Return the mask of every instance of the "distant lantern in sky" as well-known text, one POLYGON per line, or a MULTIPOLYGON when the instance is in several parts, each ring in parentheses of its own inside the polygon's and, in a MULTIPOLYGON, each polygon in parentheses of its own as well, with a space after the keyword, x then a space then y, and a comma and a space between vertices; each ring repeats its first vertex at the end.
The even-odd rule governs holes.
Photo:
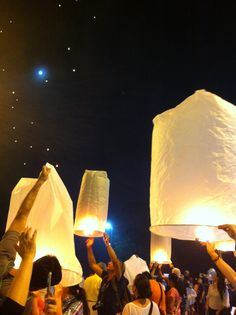
POLYGON ((89 236, 98 237, 102 236, 105 231, 105 226, 106 226, 108 210, 109 190, 110 183, 105 171, 96 171, 86 170, 83 176, 82 180, 78 199, 74 229, 74 234, 81 236, 89 236))
POLYGON ((196 239, 214 241, 229 240, 228 235, 216 227, 220 224, 236 222, 236 214, 235 210, 236 198, 236 107, 230 103, 215 95, 204 90, 199 90, 189 97, 176 107, 156 116, 153 121, 152 154, 150 191, 151 231, 156 234, 173 238, 191 240, 196 239))
POLYGON ((35 70, 35 75, 38 80, 45 80, 45 79, 47 76, 47 72, 46 68, 42 67, 38 68, 35 70))
MULTIPOLYGON (((47 165, 51 170, 48 180, 44 183, 39 192, 31 211, 27 221, 27 225, 37 230, 37 250, 35 260, 45 255, 55 255, 59 260, 63 270, 62 284, 66 286, 79 283, 82 279, 82 268, 76 256, 75 251, 73 229, 73 206, 72 201, 61 179, 53 166, 49 164, 47 165)), ((14 188, 11 195, 10 205, 7 222, 7 228, 8 228, 21 204, 24 198, 36 182, 36 179, 30 178, 22 178, 14 188)), ((15 264, 19 266, 20 258, 18 257, 15 264)))
POLYGON ((151 262, 156 262, 160 264, 167 264, 171 263, 171 238, 167 237, 164 237, 151 233, 150 255, 151 256, 150 259, 151 262))

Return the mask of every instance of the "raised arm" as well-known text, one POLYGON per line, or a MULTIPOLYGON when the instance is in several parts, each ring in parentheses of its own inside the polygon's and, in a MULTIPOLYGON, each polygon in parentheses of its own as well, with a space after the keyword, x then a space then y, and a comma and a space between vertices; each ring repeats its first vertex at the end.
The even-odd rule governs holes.
POLYGON ((122 274, 122 265, 117 256, 114 250, 111 245, 109 237, 109 235, 105 233, 104 232, 103 237, 104 243, 107 249, 108 254, 113 264, 115 270, 116 278, 119 280, 121 278, 122 274))
POLYGON ((31 208, 32 208, 39 191, 41 187, 48 178, 49 172, 50 174, 50 169, 45 166, 43 166, 42 170, 34 186, 33 187, 24 199, 17 213, 8 230, 13 231, 19 232, 20 233, 24 230, 31 208))
POLYGON ((86 241, 87 252, 88 262, 91 269, 99 276, 101 276, 103 271, 100 267, 96 262, 96 260, 93 251, 94 238, 88 238, 86 241))
POLYGON ((208 253, 212 260, 216 265, 223 275, 225 276, 235 289, 236 289, 236 272, 219 256, 214 249, 214 248, 211 243, 207 242, 206 243, 202 243, 202 245, 205 245, 208 253))
POLYGON ((36 236, 36 231, 31 235, 31 229, 26 228, 21 235, 19 240, 19 244, 16 248, 18 252, 22 259, 19 269, 16 274, 7 294, 7 297, 19 304, 23 306, 25 305, 28 296, 29 286, 31 278, 32 271, 33 261, 36 251, 36 242, 35 244, 36 236))

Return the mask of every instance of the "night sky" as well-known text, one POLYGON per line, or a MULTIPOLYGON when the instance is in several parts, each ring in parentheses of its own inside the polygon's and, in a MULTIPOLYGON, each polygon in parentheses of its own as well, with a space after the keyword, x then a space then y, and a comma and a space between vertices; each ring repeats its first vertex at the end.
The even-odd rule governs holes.
MULTIPOLYGON (((11 191, 21 177, 37 177, 42 165, 47 161, 56 167, 69 192, 75 207, 84 170, 106 170, 111 182, 109 209, 109 220, 113 223, 112 242, 120 257, 125 260, 135 253, 149 261, 149 190, 152 120, 157 114, 175 106, 197 90, 203 88, 220 96, 236 105, 235 8, 235 1, 221 3, 217 6, 215 1, 170 1, 92 0, 36 1, 16 0, 6 1, 0 0, 0 168, 1 234, 4 232, 11 191)), ((182 268, 205 272, 211 265, 204 249, 194 242, 173 241, 173 263, 182 268)), ((87 269, 84 240, 76 236, 77 255, 82 264, 87 269)), ((105 260, 102 241, 98 239, 96 253, 101 250, 100 258, 105 260)))

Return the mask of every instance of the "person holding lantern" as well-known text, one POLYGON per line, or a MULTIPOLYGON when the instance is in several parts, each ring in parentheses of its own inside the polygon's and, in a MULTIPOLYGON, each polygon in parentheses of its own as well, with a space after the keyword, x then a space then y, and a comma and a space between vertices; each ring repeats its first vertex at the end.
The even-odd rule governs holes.
MULTIPOLYGON (((219 254, 215 251, 214 246, 214 245, 209 242, 202 242, 201 244, 206 247, 208 253, 212 260, 216 265, 217 267, 221 272, 228 280, 230 282, 234 289, 236 289, 236 273, 232 268, 232 267, 227 264, 219 254)), ((236 225, 225 224, 223 225, 219 225, 218 228, 223 230, 228 233, 228 234, 232 239, 236 240, 236 225)))
POLYGON ((28 216, 33 206, 39 191, 42 185, 47 181, 50 171, 50 169, 45 166, 43 166, 42 170, 34 186, 26 196, 23 201, 15 217, 10 226, 3 236, 0 242, 0 284, 1 282, 0 291, 0 297, 5 297, 13 278, 15 271, 13 268, 16 255, 16 244, 18 243, 20 235, 25 228, 28 216))
POLYGON ((115 315, 122 311, 122 299, 123 301, 125 291, 127 287, 128 281, 123 275, 122 264, 119 260, 114 250, 111 245, 108 234, 104 233, 103 236, 104 243, 107 249, 108 254, 111 260, 107 265, 107 271, 104 271, 96 262, 93 251, 94 238, 88 238, 86 241, 87 252, 89 265, 92 270, 99 276, 103 279, 100 287, 98 299, 97 303, 93 307, 93 309, 98 311, 98 315, 115 315))

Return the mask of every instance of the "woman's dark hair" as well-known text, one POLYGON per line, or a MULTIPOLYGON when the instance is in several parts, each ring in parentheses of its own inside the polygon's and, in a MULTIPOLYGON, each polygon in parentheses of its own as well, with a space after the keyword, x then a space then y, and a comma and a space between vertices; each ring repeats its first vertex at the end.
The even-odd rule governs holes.
POLYGON ((220 294, 221 300, 223 300, 223 297, 226 290, 226 285, 224 276, 219 272, 220 273, 217 273, 218 278, 217 285, 218 290, 220 294))
POLYGON ((153 278, 152 277, 150 273, 151 272, 145 271, 141 273, 146 276, 149 280, 153 278))
POLYGON ((77 299, 81 301, 83 305, 83 314, 85 315, 89 315, 90 313, 87 301, 86 294, 85 290, 82 288, 77 284, 78 285, 70 286, 69 289, 70 293, 77 299))
POLYGON ((173 281, 172 282, 176 288, 178 287, 178 283, 179 279, 177 275, 173 273, 172 272, 169 276, 169 281, 173 281))
POLYGON ((152 294, 150 286, 150 284, 149 280, 146 276, 142 274, 139 274, 135 277, 134 284, 137 289, 138 293, 138 298, 150 298, 152 294))
POLYGON ((30 291, 34 291, 48 287, 47 286, 48 273, 52 271, 52 275, 51 284, 52 286, 58 284, 61 280, 62 276, 62 272, 60 263, 58 259, 54 256, 48 255, 46 255, 37 260, 33 263, 33 267, 30 285, 30 291))

